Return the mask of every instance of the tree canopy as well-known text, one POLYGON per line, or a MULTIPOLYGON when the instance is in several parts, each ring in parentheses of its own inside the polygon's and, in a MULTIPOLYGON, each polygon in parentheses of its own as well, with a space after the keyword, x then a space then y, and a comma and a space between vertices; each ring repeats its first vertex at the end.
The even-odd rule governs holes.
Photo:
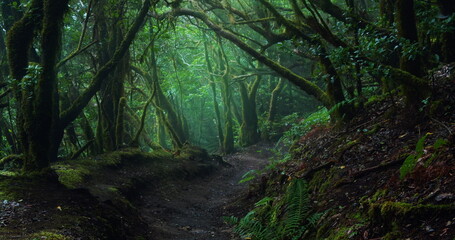
POLYGON ((174 0, 85 0, 81 1, 45 0, 6 0, 0 4, 0 158, 10 154, 20 154, 25 172, 41 171, 60 158, 74 158, 106 152, 133 146, 149 151, 156 149, 176 150, 190 144, 225 153, 232 152, 238 146, 248 146, 262 139, 272 139, 280 134, 280 121, 295 113, 302 118, 323 107, 332 121, 342 124, 360 113, 370 98, 387 95, 405 97, 410 118, 423 113, 418 110, 431 95, 427 73, 439 65, 455 61, 455 3, 450 1, 384 0, 260 0, 256 1, 238 0, 174 0))

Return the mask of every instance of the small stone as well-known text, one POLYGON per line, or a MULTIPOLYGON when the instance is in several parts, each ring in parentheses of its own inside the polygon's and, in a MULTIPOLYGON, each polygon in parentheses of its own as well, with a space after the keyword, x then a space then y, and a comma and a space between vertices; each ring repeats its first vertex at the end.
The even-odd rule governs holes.
POLYGON ((181 228, 182 230, 189 231, 191 230, 191 227, 189 226, 185 226, 181 228))
POLYGON ((428 224, 425 228, 425 231, 429 233, 436 231, 430 226, 428 224))
POLYGON ((449 199, 449 200, 454 199, 455 196, 453 194, 449 193, 441 193, 443 194, 438 194, 440 195, 436 196, 435 200, 439 202, 440 201, 444 200, 449 199))

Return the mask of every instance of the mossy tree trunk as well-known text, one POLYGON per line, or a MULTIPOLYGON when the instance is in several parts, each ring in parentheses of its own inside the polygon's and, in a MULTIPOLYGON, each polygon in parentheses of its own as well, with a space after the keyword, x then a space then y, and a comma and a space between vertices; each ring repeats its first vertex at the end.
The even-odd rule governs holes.
MULTIPOLYGON (((100 94, 101 98, 100 100, 101 106, 100 123, 99 127, 103 128, 97 133, 98 142, 102 142, 103 144, 101 149, 105 151, 112 151, 118 148, 117 139, 120 139, 124 136, 117 136, 117 128, 116 121, 119 116, 117 115, 120 111, 119 106, 120 100, 124 95, 124 85, 129 69, 129 51, 127 50, 125 54, 112 72, 106 77, 108 78, 101 86, 100 94), (98 138, 103 138, 102 141, 98 138)), ((100 48, 97 50, 100 57, 100 65, 103 65, 111 59, 115 50, 121 43, 122 37, 124 32, 121 21, 124 13, 124 8, 123 4, 109 4, 104 0, 98 0, 94 9, 96 21, 95 27, 95 31, 101 41, 100 48), (116 10, 116 16, 111 16, 112 8, 116 10)))
MULTIPOLYGON (((412 44, 418 43, 418 36, 416 20, 414 8, 414 0, 396 0, 396 8, 395 19, 396 25, 398 29, 398 33, 399 37, 410 42, 412 44)), ((406 56, 402 56, 400 59, 400 69, 413 75, 419 77, 423 76, 423 65, 421 56, 417 54, 418 55, 412 57, 406 56)), ((423 87, 412 84, 407 84, 405 83, 401 85, 403 92, 407 99, 407 102, 411 110, 417 110, 415 109, 420 102, 423 98, 425 89, 421 88, 423 87)))
MULTIPOLYGON (((415 13, 414 8, 414 0, 396 0, 396 22, 398 30, 398 35, 402 38, 411 42, 409 43, 418 43, 418 37, 416 21, 415 13)), ((400 60, 400 68, 416 76, 421 77, 423 73, 421 57, 417 56, 411 58, 407 56, 403 56, 400 60)))
POLYGON ((271 94, 268 112, 267 122, 274 122, 275 120, 277 109, 278 97, 285 85, 284 84, 284 79, 282 78, 280 78, 278 83, 272 91, 271 94))
POLYGON ((256 105, 256 96, 259 86, 261 80, 261 76, 257 76, 255 80, 250 84, 246 84, 243 82, 239 82, 239 86, 241 98, 242 108, 242 122, 240 127, 240 131, 239 142, 241 146, 249 146, 256 143, 260 140, 260 133, 258 127, 258 119, 256 105))
POLYGON ((321 51, 319 57, 319 61, 322 66, 323 70, 327 76, 325 80, 327 87, 327 93, 334 107, 332 115, 332 120, 349 120, 353 114, 353 108, 350 104, 346 103, 344 94, 342 86, 341 78, 332 62, 329 57, 325 48, 321 42, 321 51))
MULTIPOLYGON (((14 79, 13 88, 14 94, 17 101, 17 110, 16 119, 20 144, 20 150, 24 152, 28 150, 28 134, 25 129, 25 118, 24 114, 31 111, 29 108, 31 99, 31 95, 23 99, 22 95, 25 89, 20 84, 26 74, 29 61, 29 52, 32 46, 35 36, 34 32, 39 30, 38 28, 42 21, 43 9, 43 0, 33 0, 30 4, 30 8, 26 11, 22 17, 12 25, 7 34, 6 44, 9 68, 11 77, 14 79)), ((24 82, 22 85, 27 86, 34 85, 31 81, 24 82)))
POLYGON ((217 93, 213 69, 212 62, 209 56, 208 45, 207 41, 206 36, 207 35, 203 34, 204 42, 204 49, 205 59, 207 67, 207 71, 209 76, 209 84, 212 92, 213 104, 215 113, 216 121, 216 126, 217 128, 219 145, 218 145, 220 150, 222 149, 223 143, 224 135, 222 127, 221 116, 218 102, 217 97, 217 93))
POLYGON ((94 155, 100 153, 99 148, 95 140, 95 134, 85 113, 83 111, 81 114, 81 128, 86 142, 94 141, 92 142, 94 143, 90 145, 88 149, 90 155, 94 155))
POLYGON ((227 154, 234 152, 234 139, 233 124, 232 101, 232 94, 229 82, 230 67, 224 50, 221 38, 218 38, 218 43, 219 47, 218 54, 219 58, 218 59, 219 70, 222 74, 222 97, 224 105, 224 115, 225 122, 224 131, 224 135, 222 151, 227 154))
POLYGON ((127 101, 125 97, 120 97, 117 109, 118 111, 116 115, 115 128, 115 145, 116 149, 117 149, 121 148, 124 144, 124 123, 125 119, 124 114, 127 101))
POLYGON ((151 89, 154 93, 152 102, 156 109, 158 116, 160 120, 159 122, 164 125, 166 130, 168 134, 171 138, 173 145, 175 149, 181 148, 188 140, 186 137, 183 124, 174 107, 164 93, 159 82, 158 71, 156 60, 155 52, 156 51, 152 50, 150 56, 150 64, 151 74, 137 67, 131 67, 134 71, 146 79, 150 83, 151 89))
POLYGON ((69 108, 60 113, 56 65, 60 51, 61 29, 63 25, 63 17, 67 8, 68 0, 32 0, 29 9, 20 20, 15 23, 8 33, 7 43, 9 68, 11 75, 16 82, 15 91, 16 100, 22 104, 17 124, 21 135, 22 150, 25 156, 23 169, 27 172, 39 171, 48 168, 51 161, 57 158, 58 149, 63 138, 64 130, 80 113, 100 88, 103 81, 124 55, 140 27, 151 5, 151 0, 145 0, 137 17, 120 45, 116 50, 112 58, 96 73, 87 89, 73 102, 69 108), (24 78, 27 73, 28 57, 34 39, 39 37, 41 58, 37 73, 29 72, 30 77, 24 78), (21 80, 25 84, 18 85, 21 80))
MULTIPOLYGON (((448 63, 450 62, 454 62, 455 60, 455 26, 452 26, 452 29, 448 29, 447 31, 442 34, 441 39, 442 43, 441 50, 442 56, 442 60, 448 63)), ((455 14, 455 1, 443 0, 437 0, 440 10, 440 12, 443 18, 449 17, 455 14)))
POLYGON ((59 106, 57 74, 55 67, 60 53, 61 29, 63 22, 63 17, 67 8, 68 0, 44 0, 42 7, 43 11, 41 37, 40 45, 42 54, 42 62, 41 60, 42 71, 37 81, 34 93, 33 103, 30 103, 30 107, 24 119, 24 130, 28 133, 26 146, 24 146, 25 153, 24 162, 24 170, 31 171, 47 168, 50 161, 56 157, 56 151, 63 135, 63 130, 58 119, 59 115, 59 106))
POLYGON ((164 148, 168 148, 168 146, 166 140, 166 134, 165 125, 163 121, 163 118, 165 117, 160 116, 161 112, 157 110, 156 111, 156 132, 157 140, 158 144, 164 148))

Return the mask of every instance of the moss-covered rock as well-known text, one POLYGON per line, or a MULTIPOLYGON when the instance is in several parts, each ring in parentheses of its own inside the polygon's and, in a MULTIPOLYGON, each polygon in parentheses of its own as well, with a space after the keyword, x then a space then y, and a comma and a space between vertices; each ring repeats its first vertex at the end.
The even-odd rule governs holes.
POLYGON ((455 213, 455 204, 440 205, 426 204, 415 204, 400 202, 386 201, 381 203, 372 203, 369 208, 368 213, 369 217, 375 222, 389 223, 393 221, 401 222, 404 220, 408 220, 412 218, 422 218, 427 217, 433 215, 440 215, 451 214, 455 213))
POLYGON ((27 240, 39 240, 43 239, 48 240, 73 240, 69 237, 65 236, 61 234, 56 233, 47 231, 41 231, 41 232, 33 234, 25 238, 27 240))

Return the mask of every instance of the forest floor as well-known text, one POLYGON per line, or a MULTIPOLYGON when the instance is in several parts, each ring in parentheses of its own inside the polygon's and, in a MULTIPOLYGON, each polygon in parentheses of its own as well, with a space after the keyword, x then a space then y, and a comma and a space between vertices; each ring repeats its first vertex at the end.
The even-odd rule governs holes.
POLYGON ((222 216, 241 216, 245 214, 245 210, 241 200, 248 194, 249 183, 239 183, 245 173, 251 170, 262 169, 266 165, 271 154, 269 150, 274 146, 269 143, 261 143, 245 149, 237 153, 225 156, 223 159, 227 164, 222 168, 205 177, 193 179, 189 181, 185 180, 172 181, 155 188, 149 188, 140 195, 137 205, 139 211, 150 227, 151 239, 160 240, 176 239, 181 240, 196 240, 207 239, 228 240, 234 238, 228 226, 222 220, 222 216))
POLYGON ((0 175, 0 240, 38 240, 42 239, 61 240, 87 240, 98 239, 121 240, 149 240, 174 239, 178 240, 201 239, 233 239, 232 233, 222 219, 223 216, 243 216, 249 206, 243 201, 249 190, 249 183, 238 183, 244 174, 250 170, 263 168, 272 154, 268 150, 274 146, 269 143, 260 143, 233 154, 225 156, 223 160, 211 157, 197 148, 191 148, 186 152, 181 152, 179 156, 164 152, 144 153, 134 149, 127 149, 101 155, 88 159, 60 162, 53 165, 59 177, 60 183, 52 179, 38 179, 25 177, 0 175))
MULTIPOLYGON (((242 217, 260 199, 269 199, 256 206, 253 220, 261 219, 260 229, 269 229, 268 233, 275 234, 286 228, 286 221, 292 205, 287 196, 299 196, 301 209, 306 210, 291 233, 296 239, 337 240, 409 240, 455 240, 455 118, 455 76, 445 81, 436 81, 432 88, 434 99, 420 108, 421 117, 412 118, 402 99, 393 97, 380 98, 365 104, 365 108, 345 126, 321 125, 300 136, 290 150, 291 158, 257 177, 253 184, 239 182, 248 170, 261 169, 268 164, 273 144, 260 143, 224 157, 222 161, 217 157, 209 156, 205 150, 192 146, 176 154, 161 150, 146 154, 138 149, 125 149, 85 159, 59 162, 53 165, 61 183, 40 178, 21 177, 0 173, 0 240, 92 240, 96 239, 117 240, 204 240, 215 239, 220 240, 237 239, 229 227, 223 223, 222 216, 242 217), (301 191, 291 191, 295 183, 305 181, 301 191), (320 214, 317 220, 308 217, 307 212, 320 214), (306 224, 309 228, 303 229, 300 224, 306 224)), ((262 240, 272 239, 257 236, 265 232, 246 228, 247 236, 262 240)), ((280 235, 275 239, 287 239, 280 235)))

